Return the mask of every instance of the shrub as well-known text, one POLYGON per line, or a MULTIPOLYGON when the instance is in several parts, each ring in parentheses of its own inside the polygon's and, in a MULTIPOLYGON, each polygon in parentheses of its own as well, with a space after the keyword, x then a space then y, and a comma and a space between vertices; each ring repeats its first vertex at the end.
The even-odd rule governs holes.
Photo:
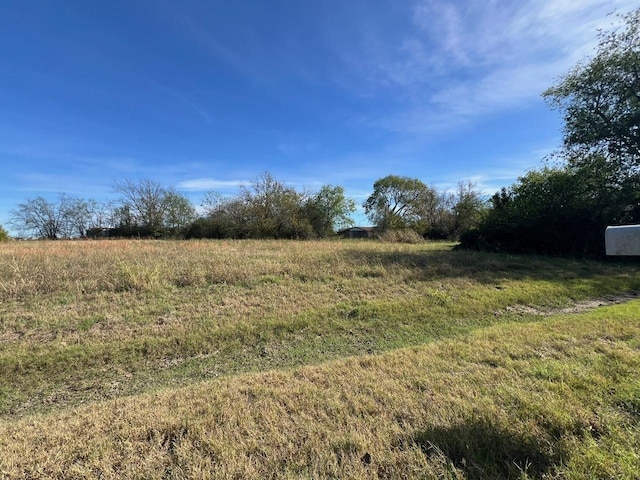
POLYGON ((388 229, 382 232, 378 235, 378 239, 382 241, 389 242, 407 243, 414 244, 423 242, 424 240, 421 236, 412 229, 408 228, 400 228, 396 229, 388 229))
POLYGON ((491 199, 492 207, 477 229, 473 229, 461 236, 461 246, 465 248, 524 253, 578 256, 604 256, 604 232, 607 226, 634 223, 640 220, 639 179, 632 177, 620 179, 613 175, 608 175, 602 168, 571 168, 545 169, 530 172, 511 187, 495 194, 491 199))
POLYGON ((10 238, 8 233, 0 224, 0 242, 5 242, 9 240, 10 238))

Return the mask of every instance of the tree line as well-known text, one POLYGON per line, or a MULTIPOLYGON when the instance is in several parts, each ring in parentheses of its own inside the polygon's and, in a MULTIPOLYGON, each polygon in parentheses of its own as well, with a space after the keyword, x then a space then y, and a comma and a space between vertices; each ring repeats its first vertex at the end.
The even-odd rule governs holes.
POLYGON ((10 223, 21 237, 42 239, 81 238, 103 236, 130 236, 159 237, 177 234, 195 218, 196 210, 187 198, 172 188, 166 188, 150 180, 133 181, 126 180, 115 183, 114 190, 122 195, 117 201, 105 202, 75 197, 61 192, 55 200, 36 197, 19 204, 10 214, 10 223))
POLYGON ((266 173, 250 186, 243 186, 236 197, 226 198, 214 192, 207 192, 199 210, 184 194, 150 179, 117 181, 113 187, 119 198, 113 201, 103 202, 73 197, 60 193, 55 201, 41 197, 26 200, 11 212, 11 225, 23 237, 48 239, 102 237, 179 238, 308 238, 312 236, 322 237, 350 222, 349 215, 355 208, 355 204, 344 196, 342 187, 323 186, 317 193, 297 192, 266 173))
MULTIPOLYGON (((199 209, 185 196, 171 187, 165 187, 152 180, 124 180, 115 183, 114 190, 120 195, 116 201, 107 202, 79 198, 60 193, 55 201, 39 197, 25 201, 11 212, 11 224, 22 237, 44 239, 114 237, 165 238, 260 238, 293 239, 325 238, 354 225, 352 215, 356 210, 356 202, 346 196, 342 186, 325 185, 316 191, 299 191, 279 181, 267 172, 248 185, 241 186, 238 195, 227 197, 212 191, 205 194, 199 209)), ((365 212, 381 233, 389 229, 410 229, 427 238, 456 238, 459 234, 477 223, 485 204, 471 182, 460 182, 457 193, 441 193, 417 179, 390 175, 375 182, 373 191, 364 204, 365 212)))

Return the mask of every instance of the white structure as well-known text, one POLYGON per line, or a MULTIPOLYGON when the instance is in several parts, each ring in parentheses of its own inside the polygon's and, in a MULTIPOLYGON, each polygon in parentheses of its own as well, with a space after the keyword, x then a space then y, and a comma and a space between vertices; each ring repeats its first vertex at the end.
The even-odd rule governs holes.
POLYGON ((613 256, 640 256, 640 225, 628 225, 624 226, 610 226, 606 228, 605 235, 606 254, 613 256))

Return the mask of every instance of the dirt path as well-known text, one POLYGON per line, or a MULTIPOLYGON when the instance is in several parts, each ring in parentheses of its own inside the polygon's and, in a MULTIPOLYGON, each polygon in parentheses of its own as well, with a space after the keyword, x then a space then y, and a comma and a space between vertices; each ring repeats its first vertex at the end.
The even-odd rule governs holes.
POLYGON ((625 303, 635 299, 640 298, 640 292, 626 292, 628 293, 608 295, 601 297, 589 299, 577 302, 573 305, 568 307, 544 309, 536 307, 521 305, 509 306, 502 310, 496 311, 494 315, 500 315, 506 313, 516 313, 549 316, 567 314, 575 314, 580 313, 600 307, 605 306, 625 303))

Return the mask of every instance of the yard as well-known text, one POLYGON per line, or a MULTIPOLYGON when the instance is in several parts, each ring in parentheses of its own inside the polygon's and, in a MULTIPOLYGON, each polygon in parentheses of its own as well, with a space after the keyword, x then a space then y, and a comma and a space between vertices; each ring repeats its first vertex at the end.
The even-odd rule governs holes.
POLYGON ((368 241, 55 241, 0 244, 0 475, 9 478, 507 478, 633 478, 640 469, 640 314, 640 272, 635 264, 455 251, 450 243, 397 244, 368 241))

